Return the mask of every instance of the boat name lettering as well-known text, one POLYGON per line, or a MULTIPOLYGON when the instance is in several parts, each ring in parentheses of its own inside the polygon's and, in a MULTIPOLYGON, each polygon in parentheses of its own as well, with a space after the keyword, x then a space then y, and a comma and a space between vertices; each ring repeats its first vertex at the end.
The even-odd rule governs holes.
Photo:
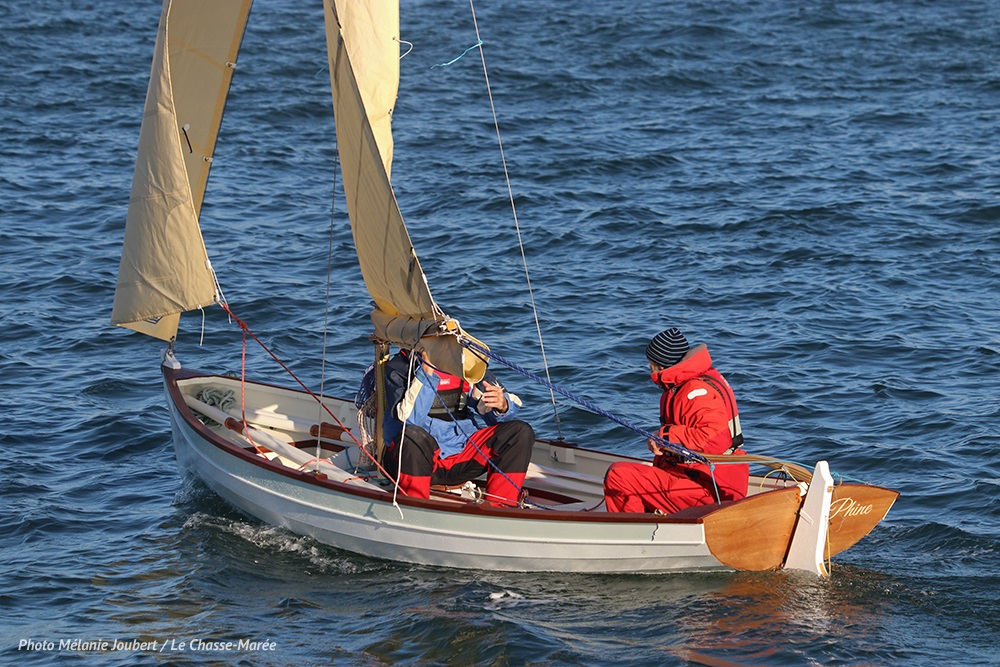
POLYGON ((873 509, 873 505, 862 505, 858 503, 851 497, 839 499, 831 504, 830 520, 840 515, 847 517, 862 516, 871 513, 873 509))

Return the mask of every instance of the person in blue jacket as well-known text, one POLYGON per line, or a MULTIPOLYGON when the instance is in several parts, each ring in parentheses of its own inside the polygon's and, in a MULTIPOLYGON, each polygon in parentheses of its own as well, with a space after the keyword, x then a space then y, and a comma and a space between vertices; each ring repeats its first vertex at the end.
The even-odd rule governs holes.
POLYGON ((458 486, 487 472, 485 498, 490 504, 503 507, 517 506, 535 438, 534 431, 529 424, 515 418, 522 404, 516 395, 508 393, 489 369, 481 382, 471 385, 462 379, 433 368, 419 352, 412 360, 410 350, 401 350, 387 363, 385 379, 387 408, 382 431, 387 447, 383 464, 387 472, 398 479, 399 490, 409 497, 429 498, 431 485, 458 486))

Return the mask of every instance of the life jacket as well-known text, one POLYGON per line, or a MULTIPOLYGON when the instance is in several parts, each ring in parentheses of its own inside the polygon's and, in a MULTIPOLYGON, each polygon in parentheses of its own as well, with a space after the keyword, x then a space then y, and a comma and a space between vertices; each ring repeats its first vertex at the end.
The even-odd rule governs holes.
POLYGON ((439 371, 433 371, 439 378, 436 396, 428 412, 429 417, 450 421, 469 419, 468 397, 471 387, 469 383, 458 377, 439 371))
MULTIPOLYGON (((670 387, 661 395, 661 436, 665 434, 673 424, 675 397, 683 392, 698 391, 690 389, 690 382, 699 380, 720 395, 729 415, 729 433, 722 431, 715 435, 705 446, 705 451, 718 452, 724 455, 745 453, 740 449, 743 439, 735 398, 731 388, 722 376, 712 367, 700 375, 688 378, 670 387), (728 444, 729 448, 722 451, 728 444)), ((674 468, 682 470, 687 476, 713 492, 720 501, 737 500, 746 496, 748 483, 749 469, 746 464, 733 464, 712 466, 694 462, 680 463, 668 454, 654 458, 654 465, 668 469, 674 468)))
POLYGON ((685 385, 695 380, 699 380, 710 386, 723 400, 729 414, 728 426, 730 435, 730 446, 723 454, 732 454, 743 445, 744 441, 734 393, 725 378, 713 368, 698 376, 689 378, 663 392, 660 402, 660 420, 662 426, 669 426, 674 424, 673 418, 674 412, 673 407, 675 399, 685 385))

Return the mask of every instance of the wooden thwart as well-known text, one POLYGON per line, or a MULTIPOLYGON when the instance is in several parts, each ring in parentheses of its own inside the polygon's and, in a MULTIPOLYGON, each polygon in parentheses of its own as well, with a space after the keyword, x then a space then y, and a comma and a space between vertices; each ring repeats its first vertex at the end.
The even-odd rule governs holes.
POLYGON ((319 424, 312 424, 309 428, 309 434, 313 437, 336 441, 351 442, 353 438, 348 434, 350 430, 327 422, 323 422, 319 424))

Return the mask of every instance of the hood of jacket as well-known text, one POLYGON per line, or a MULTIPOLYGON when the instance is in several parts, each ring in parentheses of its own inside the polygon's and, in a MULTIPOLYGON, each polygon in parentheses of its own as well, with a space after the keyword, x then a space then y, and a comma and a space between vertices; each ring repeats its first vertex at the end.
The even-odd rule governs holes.
POLYGON ((702 343, 691 348, 679 362, 672 366, 651 374, 651 380, 663 389, 680 384, 690 379, 701 376, 711 368, 713 363, 706 344, 702 343))

